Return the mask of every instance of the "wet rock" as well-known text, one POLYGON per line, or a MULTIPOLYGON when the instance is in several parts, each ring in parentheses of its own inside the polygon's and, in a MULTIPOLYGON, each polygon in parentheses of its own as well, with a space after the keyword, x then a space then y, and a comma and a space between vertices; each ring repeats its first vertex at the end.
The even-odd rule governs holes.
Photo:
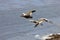
POLYGON ((47 36, 51 38, 49 39, 48 38, 44 40, 48 40, 60 40, 60 34, 54 34, 47 36))

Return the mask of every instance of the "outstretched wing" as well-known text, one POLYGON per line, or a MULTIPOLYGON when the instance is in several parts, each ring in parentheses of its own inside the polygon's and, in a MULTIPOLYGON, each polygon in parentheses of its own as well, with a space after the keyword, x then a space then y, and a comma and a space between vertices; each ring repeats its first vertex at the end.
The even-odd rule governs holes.
POLYGON ((45 21, 42 19, 38 19, 37 21, 41 24, 41 23, 45 21))
MULTIPOLYGON (((38 23, 36 23, 34 27, 34 28, 38 26, 40 24, 38 23)), ((41 22, 40 25, 43 26, 43 24, 41 22)))
POLYGON ((30 11, 26 13, 26 14, 31 16, 32 14, 32 12, 30 11))
POLYGON ((37 23, 39 21, 33 20, 28 20, 34 23, 37 23))
POLYGON ((36 28, 39 24, 40 23, 35 23, 37 24, 33 27, 36 28))
POLYGON ((36 12, 36 10, 30 10, 32 11, 28 11, 26 14, 31 16, 33 12, 36 12))

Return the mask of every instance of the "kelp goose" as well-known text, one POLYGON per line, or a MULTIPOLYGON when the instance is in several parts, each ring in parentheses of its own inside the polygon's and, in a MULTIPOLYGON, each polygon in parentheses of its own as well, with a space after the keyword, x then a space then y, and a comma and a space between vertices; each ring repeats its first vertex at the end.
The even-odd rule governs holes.
POLYGON ((40 20, 28 20, 30 21, 36 24, 35 25, 34 27, 37 27, 40 23, 40 25, 44 25, 41 23, 45 22, 52 23, 52 21, 47 20, 49 19, 43 18, 38 19, 40 20))
POLYGON ((22 13, 21 17, 23 17, 27 19, 29 18, 33 18, 32 15, 32 13, 36 12, 36 10, 30 10, 32 11, 28 11, 27 13, 22 13))

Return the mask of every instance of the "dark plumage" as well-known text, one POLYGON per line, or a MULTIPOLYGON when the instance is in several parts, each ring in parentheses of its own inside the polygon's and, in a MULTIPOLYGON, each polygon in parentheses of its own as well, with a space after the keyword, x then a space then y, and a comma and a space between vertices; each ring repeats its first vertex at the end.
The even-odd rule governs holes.
POLYGON ((33 10, 26 13, 24 13, 20 16, 25 18, 27 19, 30 18, 34 18, 32 17, 32 13, 36 12, 36 10, 33 10))

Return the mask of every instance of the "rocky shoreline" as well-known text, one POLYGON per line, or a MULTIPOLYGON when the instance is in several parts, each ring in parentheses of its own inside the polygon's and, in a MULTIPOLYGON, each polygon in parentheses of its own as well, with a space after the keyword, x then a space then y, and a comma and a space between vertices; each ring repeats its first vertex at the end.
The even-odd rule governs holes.
POLYGON ((51 34, 44 40, 60 40, 60 33, 55 33, 57 34, 51 34))

